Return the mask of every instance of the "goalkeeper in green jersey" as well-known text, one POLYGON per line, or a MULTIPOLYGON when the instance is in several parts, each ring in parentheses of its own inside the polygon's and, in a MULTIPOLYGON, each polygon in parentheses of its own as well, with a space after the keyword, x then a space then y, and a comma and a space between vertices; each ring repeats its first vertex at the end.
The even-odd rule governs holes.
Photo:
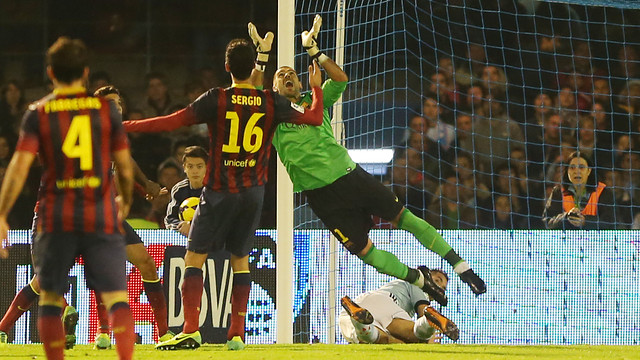
MULTIPOLYGON (((380 272, 404 280, 421 288, 442 305, 447 303, 445 291, 434 283, 427 267, 410 268, 404 264, 393 254, 376 248, 368 237, 368 232, 373 224, 371 215, 376 215, 413 234, 421 244, 444 258, 476 295, 486 292, 485 283, 475 274, 466 261, 462 259, 430 224, 414 215, 401 204, 393 193, 374 177, 353 162, 347 151, 334 137, 328 110, 340 97, 346 88, 348 77, 340 67, 317 47, 316 38, 322 23, 321 17, 316 15, 312 29, 302 33, 302 45, 314 61, 318 61, 330 78, 323 83, 324 101, 324 113, 323 124, 317 127, 301 125, 279 124, 273 138, 273 143, 294 185, 294 191, 303 192, 314 212, 343 245, 351 252, 380 272)), ((285 66, 276 71, 272 89, 296 104, 306 107, 311 103, 310 93, 302 93, 302 85, 294 69, 285 66)), ((249 23, 249 33, 258 49, 258 62, 252 78, 255 84, 262 84, 264 67, 268 59, 268 53, 261 51, 263 39, 258 35, 254 25, 249 23)))

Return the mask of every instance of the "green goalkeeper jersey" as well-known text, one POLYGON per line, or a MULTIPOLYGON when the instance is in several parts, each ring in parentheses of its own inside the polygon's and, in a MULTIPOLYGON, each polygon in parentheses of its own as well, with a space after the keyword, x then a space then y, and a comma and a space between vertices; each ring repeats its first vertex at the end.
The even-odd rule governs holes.
MULTIPOLYGON (((297 125, 286 123, 278 125, 273 138, 273 143, 290 177, 296 192, 316 189, 330 184, 355 169, 356 165, 350 157, 346 149, 336 141, 331 124, 331 120, 328 109, 337 101, 346 88, 347 82, 337 82, 330 79, 323 83, 323 123, 319 126, 297 125)), ((310 93, 305 93, 298 104, 309 107, 312 101, 310 93)))

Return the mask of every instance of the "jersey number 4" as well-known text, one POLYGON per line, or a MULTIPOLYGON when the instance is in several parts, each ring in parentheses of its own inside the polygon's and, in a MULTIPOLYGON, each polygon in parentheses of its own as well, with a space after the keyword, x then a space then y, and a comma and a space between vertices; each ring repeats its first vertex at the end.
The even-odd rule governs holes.
POLYGON ((84 171, 91 170, 93 167, 92 140, 91 123, 90 116, 86 115, 78 115, 73 117, 66 136, 62 145, 62 152, 69 158, 80 158, 80 169, 84 171))
MULTIPOLYGON (((245 126, 242 144, 245 151, 249 153, 255 153, 262 147, 263 139, 263 130, 255 124, 264 116, 264 113, 253 113, 245 126)), ((228 143, 222 145, 222 151, 228 153, 239 153, 241 148, 238 143, 239 141, 239 131, 240 119, 236 111, 226 111, 226 118, 231 121, 230 126, 228 143)))

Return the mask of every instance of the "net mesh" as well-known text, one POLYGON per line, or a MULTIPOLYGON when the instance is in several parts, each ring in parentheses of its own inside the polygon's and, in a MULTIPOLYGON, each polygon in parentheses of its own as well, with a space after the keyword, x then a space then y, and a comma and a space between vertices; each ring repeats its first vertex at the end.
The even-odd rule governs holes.
MULTIPOLYGON (((296 5, 296 35, 310 28, 315 14, 323 15, 323 26, 318 39, 320 48, 333 58, 336 51, 344 51, 344 69, 350 80, 343 97, 342 119, 344 144, 348 149, 394 149, 392 161, 366 160, 358 163, 381 179, 411 211, 440 229, 487 229, 528 230, 569 227, 568 221, 552 222, 553 217, 563 212, 561 185, 571 189, 570 169, 582 169, 579 162, 570 168, 570 154, 576 151, 589 158, 588 192, 595 191, 598 181, 608 185, 600 200, 603 210, 593 222, 588 222, 585 228, 610 229, 639 228, 640 124, 636 115, 640 110, 639 3, 626 1, 433 1, 349 1, 343 14, 336 13, 336 1, 299 1, 296 5), (336 18, 344 16, 345 49, 335 49, 336 18)), ((301 195, 296 195, 295 229, 315 229, 323 227, 301 195)), ((324 339, 323 330, 313 329, 316 313, 297 331, 298 340, 309 341, 324 339)), ((458 249, 470 249, 491 232, 459 237, 458 249)), ((296 38, 295 69, 306 69, 309 59, 296 38)), ((496 263, 480 259, 490 248, 481 245, 472 263, 489 268, 496 263)), ((345 293, 357 293, 370 285, 350 287, 340 278, 338 286, 345 293)), ((468 341, 506 342, 510 335, 506 332, 492 340, 481 336, 468 341)), ((550 343, 591 342, 584 338, 570 341, 555 332, 550 343)), ((584 209, 590 198, 578 192, 574 197, 584 209)), ((403 253, 404 245, 392 241, 390 252, 403 253)), ((408 256, 406 264, 419 265, 420 258, 408 256)), ((311 245, 328 251, 328 241, 311 245)), ((553 238, 535 237, 546 247, 553 238)), ((586 267, 573 280, 590 276, 586 267)), ((383 219, 376 219, 378 228, 390 227, 383 219)), ((505 257, 510 253, 499 243, 494 243, 505 257)), ((324 286, 318 286, 316 296, 326 296, 324 286)), ((473 313, 462 311, 462 319, 474 319, 473 313)), ((587 324, 572 324, 573 328, 588 329, 587 324)), ((337 256, 350 256, 340 248, 337 256)), ((526 310, 529 305, 518 302, 518 307, 526 310)), ((355 272, 374 271, 363 267, 355 272)), ((543 275, 530 273, 539 280, 543 275)))

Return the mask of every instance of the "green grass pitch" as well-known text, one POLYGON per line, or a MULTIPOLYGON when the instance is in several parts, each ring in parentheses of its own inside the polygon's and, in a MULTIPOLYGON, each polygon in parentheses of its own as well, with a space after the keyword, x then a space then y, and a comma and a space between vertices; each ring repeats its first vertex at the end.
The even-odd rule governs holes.
MULTIPOLYGON (((240 360, 278 360, 285 359, 298 360, 309 359, 328 360, 332 359, 349 360, 372 360, 376 359, 407 360, 429 359, 438 360, 506 359, 512 360, 539 359, 570 360, 576 359, 599 360, 638 359, 638 346, 553 346, 549 345, 529 346, 473 345, 355 345, 298 344, 294 345, 249 345, 245 350, 230 352, 221 345, 211 345, 207 344, 196 350, 164 351, 155 350, 153 345, 136 345, 134 359, 173 360, 225 359, 240 360)), ((0 359, 21 360, 45 359, 43 348, 40 344, 26 345, 10 345, 0 348, 0 359)), ((65 359, 117 359, 116 350, 93 350, 92 345, 79 345, 72 350, 65 351, 65 359)))

